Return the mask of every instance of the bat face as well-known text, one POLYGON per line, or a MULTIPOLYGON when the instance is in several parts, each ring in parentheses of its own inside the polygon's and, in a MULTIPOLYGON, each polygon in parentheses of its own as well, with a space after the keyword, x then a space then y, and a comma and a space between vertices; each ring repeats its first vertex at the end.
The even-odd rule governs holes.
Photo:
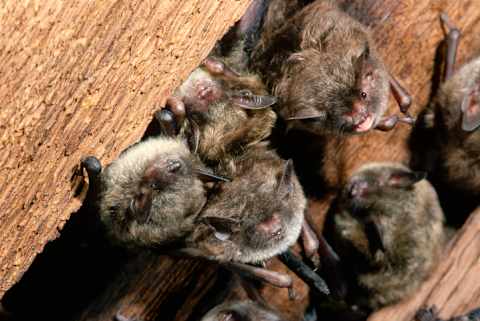
POLYGON ((279 97, 282 116, 295 127, 317 134, 332 133, 339 135, 364 133, 375 127, 386 110, 389 89, 387 76, 382 65, 364 49, 363 53, 356 57, 352 58, 337 56, 336 54, 322 53, 312 50, 292 54, 287 62, 281 80, 276 88, 275 95, 279 97))
POLYGON ((204 67, 200 67, 195 70, 183 84, 176 90, 175 95, 183 101, 189 113, 204 113, 209 110, 209 106, 220 103, 247 109, 261 109, 273 105, 277 100, 273 97, 267 95, 263 85, 259 78, 253 75, 249 76, 242 76, 235 74, 228 74, 229 72, 233 73, 233 71, 223 71, 216 74, 204 67))
POLYGON ((286 163, 278 158, 267 155, 266 159, 260 159, 257 154, 253 161, 246 159, 246 164, 239 164, 240 170, 242 174, 233 178, 231 182, 224 183, 213 198, 209 202, 199 218, 200 223, 194 236, 193 242, 209 256, 213 256, 220 261, 258 262, 272 257, 284 251, 297 240, 301 229, 306 201, 299 183, 294 173, 291 162, 286 163))
POLYGON ((101 179, 103 187, 100 197, 100 215, 113 238, 126 244, 147 245, 157 244, 180 237, 188 231, 195 217, 206 202, 206 198, 202 183, 196 175, 196 169, 198 162, 190 153, 186 146, 179 140, 162 137, 157 137, 136 144, 123 153, 102 172, 101 179))
POLYGON ((278 314, 273 311, 261 306, 258 304, 251 301, 232 301, 219 305, 211 310, 203 317, 201 321, 280 321, 284 320, 278 314))
POLYGON ((436 111, 438 119, 436 121, 441 122, 450 131, 460 131, 474 133, 480 125, 480 58, 477 58, 464 65, 450 78, 442 85, 436 98, 436 111))
POLYGON ((351 178, 342 191, 338 199, 337 212, 333 214, 335 246, 341 257, 348 261, 346 268, 354 277, 350 298, 369 309, 375 309, 401 300, 412 294, 420 285, 433 267, 440 253, 444 239, 443 224, 444 216, 434 189, 425 179, 424 172, 415 172, 400 164, 392 163, 370 163, 360 168, 351 178))
POLYGON ((383 202, 395 202, 401 200, 405 193, 411 193, 413 189, 413 185, 417 182, 425 178, 426 173, 422 172, 414 172, 401 165, 385 163, 387 164, 373 164, 362 167, 357 173, 352 176, 349 182, 342 191, 342 200, 347 204, 349 209, 367 209, 376 203, 383 202))
POLYGON ((439 167, 438 174, 442 181, 450 188, 466 191, 466 195, 474 195, 480 186, 480 168, 477 161, 480 155, 480 57, 464 65, 450 78, 442 84, 432 105, 434 118, 433 126, 439 142, 435 147, 440 159, 435 165, 439 167))

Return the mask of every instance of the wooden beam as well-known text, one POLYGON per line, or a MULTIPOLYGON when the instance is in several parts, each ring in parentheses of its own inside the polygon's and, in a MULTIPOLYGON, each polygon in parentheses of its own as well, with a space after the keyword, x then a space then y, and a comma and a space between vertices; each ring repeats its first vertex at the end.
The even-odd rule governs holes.
POLYGON ((56 238, 70 214, 79 208, 84 198, 85 189, 76 194, 82 180, 74 175, 82 156, 94 154, 107 164, 124 149, 141 137, 155 110, 162 105, 169 94, 209 52, 216 41, 246 10, 249 0, 228 1, 216 0, 168 0, 40 1, 19 1, 7 0, 0 3, 0 106, 0 219, 2 232, 0 236, 0 297, 18 280, 47 242, 56 238))

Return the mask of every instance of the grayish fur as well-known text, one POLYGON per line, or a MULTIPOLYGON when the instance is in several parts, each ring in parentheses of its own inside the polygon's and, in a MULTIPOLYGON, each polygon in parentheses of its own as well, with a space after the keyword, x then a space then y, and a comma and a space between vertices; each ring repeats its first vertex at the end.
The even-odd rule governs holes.
MULTIPOLYGON (((435 153, 438 157, 434 164, 430 164, 430 167, 435 166, 441 180, 449 186, 454 187, 473 195, 479 195, 480 187, 480 129, 478 128, 471 132, 466 132, 461 128, 462 118, 461 106, 464 97, 480 84, 480 58, 476 58, 463 66, 449 79, 441 85, 438 93, 426 113, 426 126, 434 129, 435 135, 435 142, 427 152, 435 153)), ((479 96, 476 101, 480 101, 479 96)))
POLYGON ((284 251, 295 242, 298 238, 303 220, 306 203, 302 188, 294 173, 287 182, 282 180, 285 164, 273 151, 267 149, 263 143, 248 149, 245 153, 234 160, 233 170, 229 172, 234 179, 230 182, 222 184, 217 194, 213 195, 202 212, 200 217, 218 217, 226 219, 231 219, 239 223, 234 225, 232 236, 228 240, 222 241, 217 239, 212 228, 207 225, 200 226, 189 241, 221 261, 259 262, 272 257, 284 251), (280 218, 281 226, 281 234, 271 238, 263 234, 256 229, 259 223, 270 218, 274 214, 280 218))
POLYGON ((399 171, 411 171, 402 165, 391 163, 371 163, 361 168, 351 177, 350 182, 343 190, 340 196, 338 208, 333 217, 335 225, 335 240, 340 256, 348 258, 355 251, 361 260, 351 265, 359 286, 368 292, 368 297, 357 298, 369 307, 375 309, 394 303, 410 295, 418 288, 434 266, 444 244, 443 213, 435 191, 428 181, 424 179, 408 187, 392 187, 385 183, 379 186, 380 182, 385 182, 391 174, 399 171), (375 220, 384 249, 372 253, 364 221, 375 220), (365 180, 373 190, 361 201, 353 200, 348 195, 352 182, 365 180))
POLYGON ((196 176, 194 170, 203 166, 197 158, 191 154, 184 142, 179 139, 164 137, 155 137, 139 143, 126 150, 101 173, 101 180, 102 186, 99 205, 100 209, 100 216, 112 238, 127 245, 154 246, 161 245, 166 242, 181 238, 193 230, 194 220, 206 202, 206 195, 202 183, 196 176), (157 162, 163 162, 170 159, 179 160, 182 166, 173 180, 159 191, 154 191, 150 219, 146 222, 141 223, 127 213, 130 203, 139 193, 140 185, 147 167, 157 162))

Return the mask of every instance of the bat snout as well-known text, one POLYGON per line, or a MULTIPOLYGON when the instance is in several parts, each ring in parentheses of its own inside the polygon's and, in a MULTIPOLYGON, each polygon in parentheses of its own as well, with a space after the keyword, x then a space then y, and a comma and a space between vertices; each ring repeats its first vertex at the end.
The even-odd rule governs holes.
POLYGON ((350 198, 354 199, 356 198, 360 198, 366 196, 368 189, 368 182, 359 180, 351 183, 348 194, 350 198))
POLYGON ((270 237, 275 237, 280 235, 282 230, 282 223, 279 215, 277 214, 273 214, 272 216, 264 220, 258 224, 256 228, 258 232, 259 232, 270 237))

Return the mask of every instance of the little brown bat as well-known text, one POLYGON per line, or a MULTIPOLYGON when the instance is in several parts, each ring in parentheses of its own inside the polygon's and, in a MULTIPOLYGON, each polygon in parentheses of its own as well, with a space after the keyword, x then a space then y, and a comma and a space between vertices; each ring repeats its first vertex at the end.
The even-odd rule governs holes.
POLYGON ((200 215, 200 220, 206 224, 198 227, 189 242, 209 253, 221 261, 258 262, 272 257, 284 251, 297 240, 302 226, 306 201, 301 187, 295 175, 291 161, 284 162, 272 151, 267 149, 265 144, 258 144, 251 147, 234 160, 233 170, 228 173, 232 180, 218 185, 200 215))
POLYGON ((392 129, 398 121, 413 122, 411 117, 383 117, 387 107, 390 85, 403 110, 401 111, 406 112, 411 100, 400 85, 388 74, 367 28, 337 7, 334 1, 318 0, 306 6, 282 25, 279 29, 263 33, 252 54, 251 68, 259 73, 278 99, 277 112, 287 123, 289 128, 302 129, 319 135, 330 134, 340 135, 366 132, 374 128, 385 130, 392 129))
POLYGON ((425 114, 424 121, 425 125, 434 131, 436 144, 430 144, 431 148, 426 149, 428 153, 437 155, 426 168, 435 172, 436 177, 450 189, 456 189, 467 195, 478 196, 480 189, 480 85, 480 58, 475 58, 454 72, 454 65, 460 32, 449 20, 446 14, 442 14, 441 19, 449 30, 446 41, 447 47, 444 82, 440 85, 439 90, 425 114))
MULTIPOLYGON (((219 174, 231 178, 231 182, 219 184, 200 216, 206 224, 200 224, 187 243, 193 249, 203 248, 200 252, 209 253, 211 259, 224 262, 252 262, 263 261, 283 252, 296 241, 304 223, 303 218, 306 202, 302 189, 294 172, 292 163, 281 160, 277 154, 268 148, 268 144, 261 141, 269 135, 275 120, 275 113, 266 107, 274 101, 273 97, 263 95, 265 91, 259 78, 252 76, 241 76, 229 68, 226 64, 210 57, 175 91, 174 96, 167 101, 167 107, 155 114, 163 128, 169 128, 173 135, 184 135, 203 162, 219 174), (252 95, 237 98, 231 88, 244 91, 251 88, 252 95), (199 85, 204 90, 220 94, 207 97, 198 93, 199 85)), ((318 255, 312 237, 303 233, 301 238, 310 240, 304 244, 307 256, 315 259, 318 255)), ((325 288, 319 287, 320 292, 326 292, 325 288)), ((196 251, 192 255, 202 255, 196 251)))
POLYGON ((284 321, 284 319, 276 312, 256 302, 246 300, 244 301, 233 301, 224 303, 217 306, 210 310, 200 321, 284 321))
MULTIPOLYGON (((138 143, 125 150, 121 155, 98 174, 97 184, 99 189, 98 202, 100 217, 112 239, 127 245, 144 246, 149 247, 180 239, 184 237, 193 230, 195 220, 207 201, 207 195, 199 175, 208 175, 208 171, 198 158, 190 152, 186 144, 177 138, 158 136, 138 143)), ((87 159, 91 164, 95 159, 91 157, 87 159)), ((99 162, 96 170, 100 171, 99 162)))
POLYGON ((425 177, 425 172, 415 172, 400 164, 392 163, 370 163, 360 168, 351 178, 339 195, 332 217, 333 225, 333 236, 335 247, 341 258, 347 261, 346 269, 354 278, 354 286, 359 288, 349 294, 357 305, 366 308, 374 309, 391 304, 406 297, 418 288, 433 267, 444 243, 443 213, 435 191, 425 177))
POLYGON ((259 142, 269 136, 276 119, 275 113, 268 107, 275 103, 276 99, 268 95, 259 78, 254 75, 239 75, 222 62, 213 58, 207 58, 202 66, 196 69, 182 85, 175 92, 167 102, 167 109, 163 109, 157 113, 157 117, 161 123, 171 123, 171 118, 175 117, 176 128, 189 138, 192 148, 207 165, 219 167, 231 166, 232 158, 240 154, 247 148, 259 142), (168 114, 173 112, 173 116, 168 114))

